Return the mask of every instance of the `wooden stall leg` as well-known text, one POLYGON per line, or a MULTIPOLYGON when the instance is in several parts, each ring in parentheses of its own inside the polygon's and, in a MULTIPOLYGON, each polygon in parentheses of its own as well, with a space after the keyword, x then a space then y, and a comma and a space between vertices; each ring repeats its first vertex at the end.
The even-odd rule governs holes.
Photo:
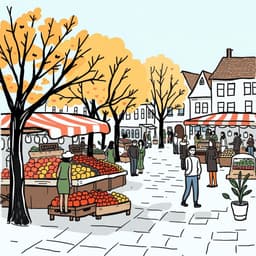
POLYGON ((54 215, 50 215, 50 221, 52 221, 56 218, 55 217, 54 215))
POLYGON ((75 221, 80 221, 80 217, 75 217, 75 221))
POLYGON ((103 217, 101 216, 96 215, 96 219, 99 220, 103 217))
POLYGON ((126 215, 130 215, 131 213, 130 209, 129 211, 128 209, 126 212, 126 215))

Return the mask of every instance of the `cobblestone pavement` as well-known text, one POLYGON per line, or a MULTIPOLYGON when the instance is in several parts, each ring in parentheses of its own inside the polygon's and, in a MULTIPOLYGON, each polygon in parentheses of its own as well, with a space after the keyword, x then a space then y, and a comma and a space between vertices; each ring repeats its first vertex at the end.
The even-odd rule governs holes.
MULTIPOLYGON (((219 254, 249 256, 256 255, 256 240, 254 231, 256 210, 255 197, 255 191, 247 198, 250 204, 247 220, 238 222, 233 220, 230 202, 222 198, 221 193, 226 191, 230 193, 230 186, 225 177, 228 172, 228 168, 220 168, 218 175, 219 186, 215 188, 207 188, 208 176, 204 165, 202 176, 200 180, 200 190, 199 203, 203 204, 201 208, 193 208, 192 194, 188 201, 189 207, 182 207, 180 203, 184 188, 184 175, 180 168, 179 156, 173 155, 171 145, 167 145, 165 149, 159 150, 155 147, 146 151, 145 170, 143 174, 137 177, 127 177, 127 185, 115 190, 127 195, 132 200, 132 208, 131 215, 127 216, 123 213, 110 216, 104 216, 100 221, 90 216, 83 218, 78 222, 70 222, 68 218, 56 217, 55 221, 50 221, 46 210, 30 210, 33 224, 28 227, 20 227, 6 224, 6 218, 7 210, 3 208, 0 226, 1 232, 1 240, 0 244, 3 251, 8 250, 9 255, 70 255, 111 256, 131 255, 136 256, 161 256, 178 255, 182 256, 201 255, 215 255, 219 254)), ((255 187, 255 181, 249 181, 248 186, 255 187)), ((129 170, 129 164, 123 164, 124 169, 129 170)))

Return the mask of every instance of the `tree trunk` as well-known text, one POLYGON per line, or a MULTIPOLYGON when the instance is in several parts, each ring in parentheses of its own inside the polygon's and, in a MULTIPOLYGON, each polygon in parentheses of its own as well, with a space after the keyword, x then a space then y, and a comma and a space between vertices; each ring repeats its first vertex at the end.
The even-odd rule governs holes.
MULTIPOLYGON (((105 142, 106 144, 106 134, 102 133, 101 145, 101 149, 104 150, 106 147, 105 142)), ((107 120, 107 113, 105 112, 103 113, 103 117, 102 121, 106 122, 107 120)))
POLYGON ((119 120, 115 120, 114 135, 115 151, 115 161, 118 162, 120 161, 119 147, 120 131, 120 122, 119 120))
POLYGON ((25 184, 23 162, 22 147, 23 143, 23 139, 22 132, 23 128, 22 123, 23 123, 19 115, 15 115, 17 116, 12 117, 11 121, 10 136, 10 197, 8 213, 7 222, 12 223, 18 225, 28 225, 31 221, 27 207, 25 199, 25 184))
POLYGON ((164 128, 163 130, 164 122, 164 121, 161 117, 159 120, 159 147, 158 145, 159 149, 164 148, 163 132, 164 128))
POLYGON ((88 146, 87 151, 87 156, 93 156, 93 147, 94 137, 94 133, 89 133, 88 136, 88 144, 87 142, 88 146))

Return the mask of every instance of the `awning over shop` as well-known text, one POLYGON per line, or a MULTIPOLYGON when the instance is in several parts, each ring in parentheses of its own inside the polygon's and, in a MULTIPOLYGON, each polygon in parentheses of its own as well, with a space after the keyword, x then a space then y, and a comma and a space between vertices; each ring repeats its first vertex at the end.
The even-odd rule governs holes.
MULTIPOLYGON (((26 132, 32 132, 45 130, 48 131, 49 136, 53 139, 59 138, 65 136, 73 136, 91 133, 109 133, 110 129, 109 130, 109 125, 105 122, 100 121, 80 115, 67 114, 61 113, 34 113, 29 119, 26 123, 25 127, 26 132)), ((10 121, 10 114, 4 114, 0 116, 1 131, 2 135, 6 135, 9 133, 10 121)))
POLYGON ((214 113, 216 114, 212 114, 198 117, 191 119, 183 121, 185 125, 189 125, 212 126, 256 126, 256 114, 252 113, 214 113))

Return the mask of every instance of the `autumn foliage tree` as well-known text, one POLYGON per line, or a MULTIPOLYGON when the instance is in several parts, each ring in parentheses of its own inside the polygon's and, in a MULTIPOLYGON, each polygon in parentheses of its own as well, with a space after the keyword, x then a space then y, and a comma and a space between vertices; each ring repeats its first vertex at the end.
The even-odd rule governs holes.
MULTIPOLYGON (((145 67, 137 60, 133 59, 131 52, 125 48, 124 42, 119 38, 111 38, 98 34, 93 34, 88 40, 88 44, 92 46, 91 56, 104 56, 102 60, 97 66, 100 73, 104 74, 104 81, 97 81, 89 85, 85 85, 84 83, 73 85, 53 96, 49 100, 49 105, 54 105, 58 102, 57 106, 61 108, 64 105, 72 105, 81 103, 85 106, 90 117, 97 118, 105 118, 107 113, 114 118, 115 122, 114 133, 114 138, 116 154, 116 160, 119 161, 119 150, 120 124, 125 114, 125 113, 134 111, 141 103, 144 103, 149 91, 149 84, 147 80, 145 67)), ((92 142, 91 137, 94 135, 89 135, 88 140, 88 149, 92 148, 92 142)))
POLYGON ((31 221, 24 197, 24 176, 22 150, 23 141, 22 136, 22 132, 27 121, 34 111, 44 104, 51 95, 57 93, 72 84, 99 81, 103 79, 103 75, 97 72, 96 66, 102 57, 93 58, 89 57, 90 47, 87 45, 88 35, 87 31, 82 31, 71 37, 71 33, 77 24, 77 18, 74 16, 68 19, 64 19, 57 21, 53 18, 48 18, 43 21, 40 20, 42 11, 38 8, 22 15, 16 19, 13 18, 12 12, 12 8, 7 8, 9 19, 1 21, 0 26, 0 86, 4 94, 11 114, 10 133, 10 197, 7 221, 18 225, 28 225, 31 221))
POLYGON ((178 65, 174 63, 169 59, 162 55, 161 55, 147 59, 145 64, 147 69, 148 78, 151 84, 151 98, 150 105, 153 107, 149 109, 151 109, 152 113, 159 123, 159 148, 164 148, 164 142, 163 138, 164 130, 164 121, 167 117, 169 108, 174 109, 178 109, 183 106, 183 102, 187 93, 187 90, 184 84, 184 80, 178 65))

